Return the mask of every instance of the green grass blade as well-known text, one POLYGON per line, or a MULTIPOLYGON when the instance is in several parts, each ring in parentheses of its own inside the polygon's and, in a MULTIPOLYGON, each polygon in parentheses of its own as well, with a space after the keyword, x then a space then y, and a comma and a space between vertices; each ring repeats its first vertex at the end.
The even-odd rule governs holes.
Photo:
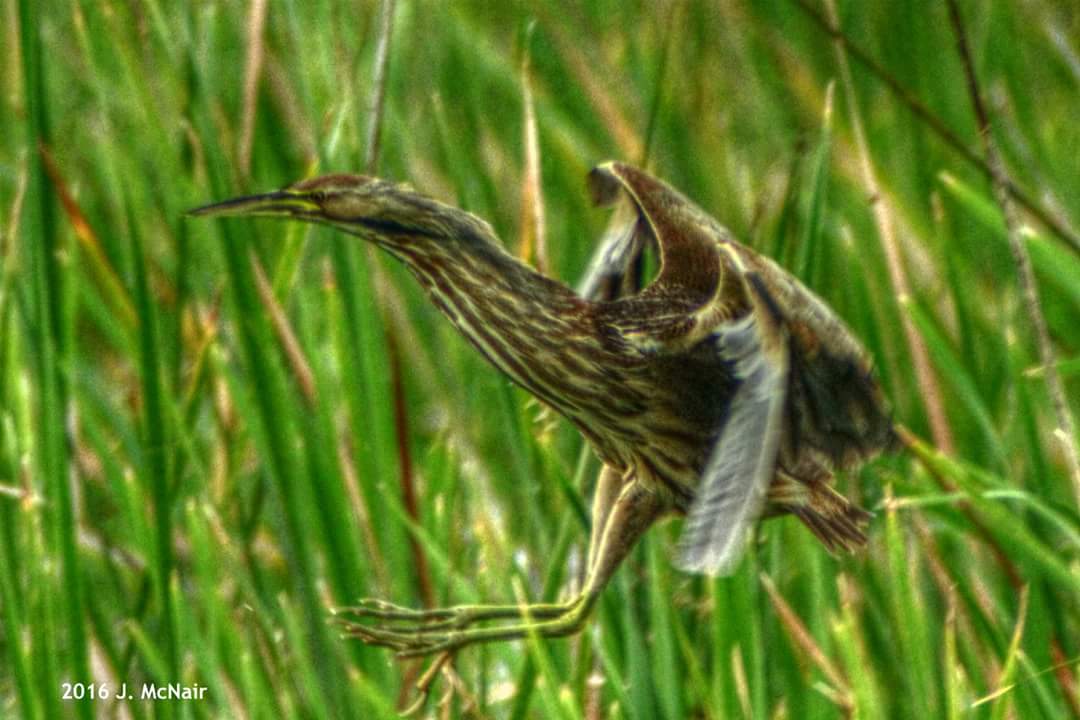
POLYGON ((137 223, 127 203, 134 281, 134 295, 139 326, 139 355, 144 413, 142 418, 143 454, 142 481, 152 499, 155 531, 155 592, 160 608, 160 625, 162 629, 164 649, 169 672, 166 677, 178 677, 180 668, 179 650, 176 635, 176 621, 170 589, 173 576, 173 532, 170 470, 165 460, 168 440, 168 413, 165 407, 167 401, 163 396, 161 361, 159 347, 158 324, 154 301, 150 293, 143 243, 137 223))
MULTIPOLYGON (((47 186, 41 149, 50 143, 50 117, 41 36, 41 8, 34 3, 23 0, 18 5, 19 33, 25 97, 27 102, 25 148, 29 155, 28 197, 31 203, 22 228, 25 257, 30 258, 30 294, 33 310, 34 375, 38 394, 36 463, 48 505, 47 523, 49 553, 60 559, 60 570, 66 590, 58 605, 63 617, 48 617, 54 630, 62 627, 66 632, 46 637, 47 645, 36 650, 67 661, 61 669, 46 661, 42 686, 52 689, 59 688, 58 670, 78 682, 91 682, 86 624, 83 608, 83 580, 76 544, 75 511, 69 476, 69 456, 65 446, 64 431, 68 403, 67 384, 63 375, 69 351, 68 321, 64 278, 57 257, 63 248, 58 230, 53 198, 47 186), (70 652, 61 652, 65 644, 70 646, 70 652)), ((43 694, 50 716, 59 713, 58 692, 48 691, 43 694)), ((88 700, 75 703, 80 717, 89 719, 93 710, 88 700)))

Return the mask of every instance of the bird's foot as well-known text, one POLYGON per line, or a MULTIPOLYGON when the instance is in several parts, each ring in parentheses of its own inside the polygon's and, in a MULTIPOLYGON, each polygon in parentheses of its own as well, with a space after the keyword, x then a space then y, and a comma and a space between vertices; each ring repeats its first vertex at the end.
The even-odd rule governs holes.
POLYGON ((440 653, 452 653, 465 646, 476 643, 521 639, 534 633, 546 637, 565 636, 577 632, 587 615, 588 608, 580 597, 568 603, 546 603, 519 605, 466 605, 426 610, 412 609, 377 600, 365 599, 355 606, 336 609, 334 614, 346 637, 354 637, 368 644, 394 649, 401 659, 440 653), (507 624, 485 627, 483 623, 501 620, 512 621, 507 624))

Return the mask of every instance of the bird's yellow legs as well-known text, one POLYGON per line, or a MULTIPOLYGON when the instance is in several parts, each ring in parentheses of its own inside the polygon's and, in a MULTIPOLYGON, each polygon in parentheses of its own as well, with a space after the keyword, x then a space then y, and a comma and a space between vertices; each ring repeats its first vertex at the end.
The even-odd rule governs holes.
POLYGON ((402 657, 413 657, 437 653, 451 653, 470 644, 520 639, 535 633, 543 637, 559 637, 574 634, 582 628, 603 588, 636 542, 663 510, 662 503, 656 494, 644 488, 634 478, 624 478, 606 467, 599 476, 594 500, 587 575, 581 592, 567 602, 520 605, 465 605, 427 610, 414 610, 375 600, 362 601, 359 605, 339 610, 346 633, 367 643, 392 648, 402 657), (508 619, 508 624, 488 626, 482 623, 508 619), (348 618, 373 621, 367 625, 348 618))
POLYGON ((587 570, 591 571, 595 563, 600 544, 603 538, 609 515, 618 498, 623 487, 634 480, 624 480, 622 474, 605 464, 599 473, 594 491, 589 545, 586 564, 587 570))

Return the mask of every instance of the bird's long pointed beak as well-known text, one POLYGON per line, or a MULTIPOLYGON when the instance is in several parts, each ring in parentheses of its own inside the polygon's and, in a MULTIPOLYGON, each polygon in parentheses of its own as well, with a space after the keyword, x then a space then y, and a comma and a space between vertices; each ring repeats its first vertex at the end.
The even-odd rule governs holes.
POLYGON ((241 216, 308 217, 319 210, 319 206, 303 194, 286 190, 235 198, 189 210, 187 216, 209 217, 241 216))

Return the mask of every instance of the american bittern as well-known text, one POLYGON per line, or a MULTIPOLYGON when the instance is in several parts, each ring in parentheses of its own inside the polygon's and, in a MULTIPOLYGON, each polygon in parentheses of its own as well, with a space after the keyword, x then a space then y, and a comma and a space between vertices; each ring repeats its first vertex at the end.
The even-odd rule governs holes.
POLYGON ((472 643, 520 638, 526 635, 563 636, 580 630, 606 583, 642 534, 663 514, 687 514, 677 565, 690 572, 727 573, 733 569, 758 518, 792 512, 832 551, 855 548, 866 541, 861 528, 869 515, 830 488, 834 469, 850 469, 895 443, 895 434, 866 352, 825 303, 779 266, 737 242, 723 227, 673 188, 635 167, 611 162, 593 170, 589 178, 597 203, 613 203, 623 190, 630 202, 629 221, 600 248, 581 293, 535 271, 505 251, 487 223, 464 211, 439 203, 402 185, 375 178, 341 174, 309 179, 276 192, 230 200, 193 211, 195 215, 283 217, 325 224, 374 243, 403 262, 454 326, 501 372, 576 425, 603 464, 594 497, 586 579, 579 596, 562 603, 412 610, 372 600, 349 610, 369 622, 348 625, 365 642, 391 647, 408 656, 455 650, 472 643), (656 245, 660 259, 657 277, 642 291, 619 297, 627 268, 647 242, 656 245))

